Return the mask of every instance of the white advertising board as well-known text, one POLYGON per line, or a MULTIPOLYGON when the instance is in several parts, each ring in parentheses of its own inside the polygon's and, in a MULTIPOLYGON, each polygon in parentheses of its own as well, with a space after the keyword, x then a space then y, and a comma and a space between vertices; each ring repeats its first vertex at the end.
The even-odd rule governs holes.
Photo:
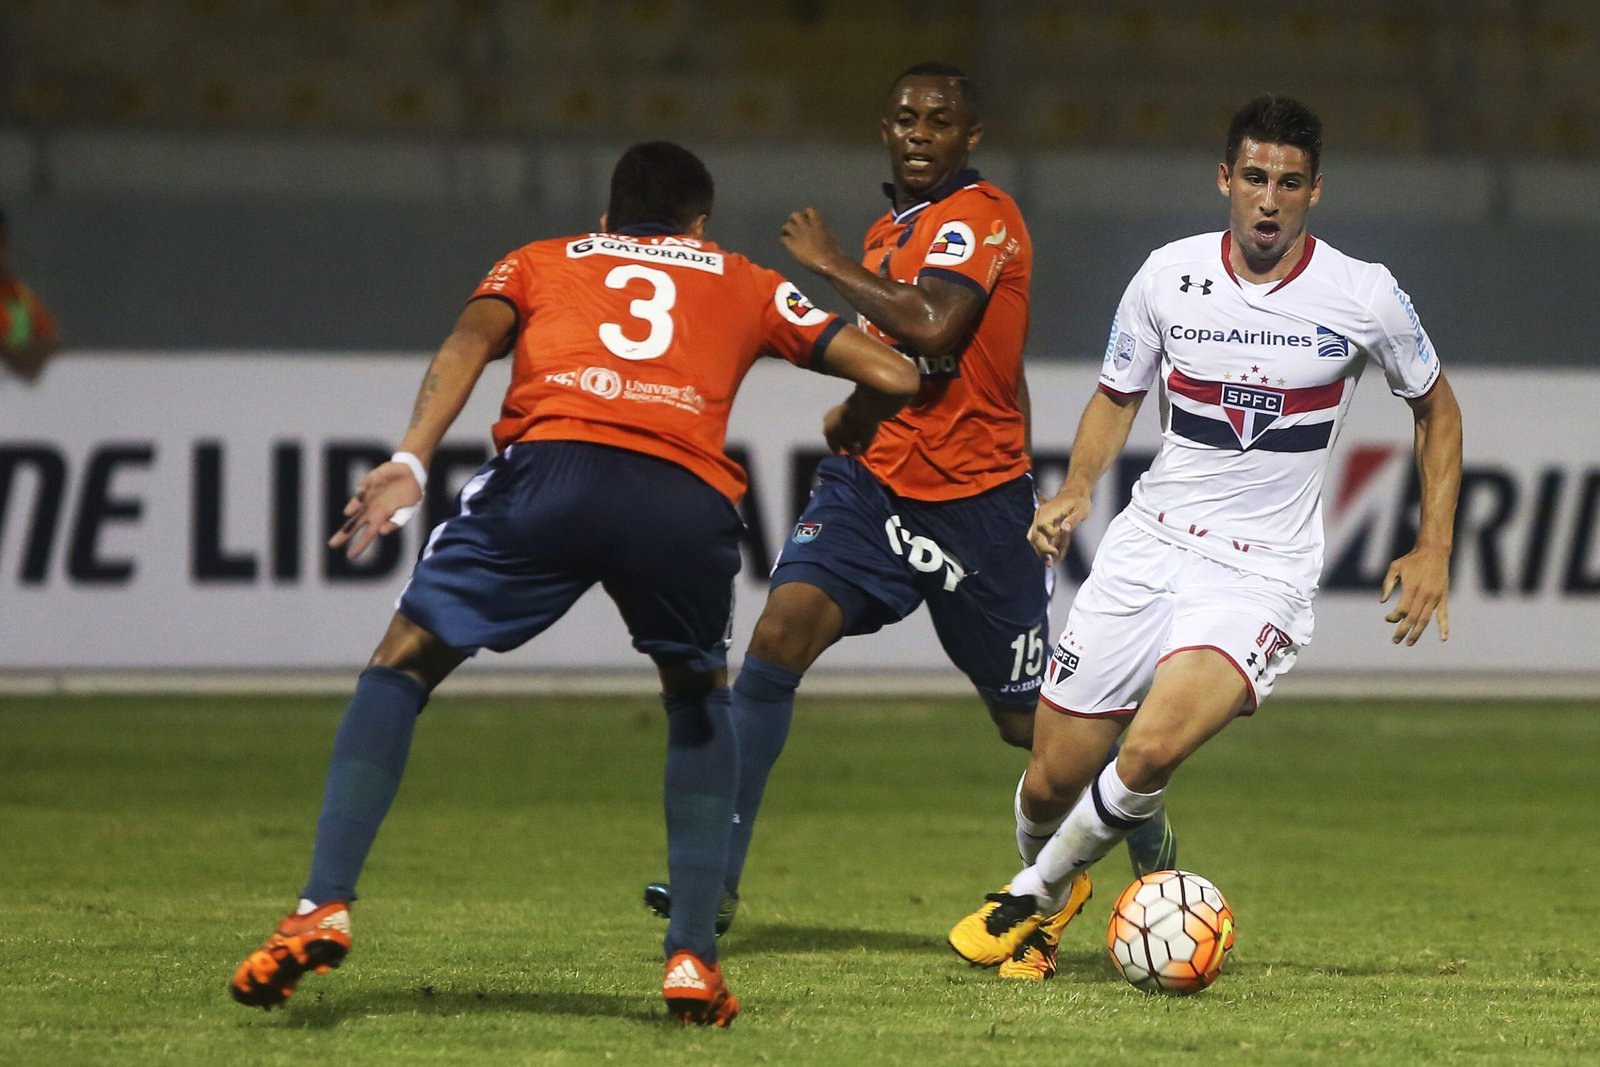
MULTIPOLYGON (((427 355, 363 356, 286 353, 137 355, 107 353, 63 357, 35 387, 0 381, 0 669, 280 669, 356 667, 381 634, 423 533, 417 522, 375 561, 352 568, 321 547, 353 482, 375 457, 387 456, 405 423, 427 355)), ((1592 671, 1600 623, 1600 442, 1592 423, 1600 404, 1600 373, 1461 370, 1451 372, 1466 418, 1466 463, 1448 644, 1429 634, 1415 649, 1394 648, 1374 591, 1391 557, 1407 548, 1415 512, 1409 412, 1373 371, 1363 381, 1326 481, 1327 561, 1314 641, 1300 661, 1307 669, 1369 673, 1455 670, 1592 671)), ((846 391, 842 383, 766 360, 754 370, 735 409, 728 444, 746 456, 752 477, 745 569, 739 581, 732 659, 739 659, 765 593, 764 569, 788 535, 820 444, 820 414, 846 391)), ((514 654, 480 656, 472 669, 610 669, 643 667, 605 596, 595 589, 554 629, 514 654)), ((1039 476, 1047 490, 1059 478, 1096 366, 1037 362, 1030 370, 1039 476)), ((507 368, 494 366, 448 438, 429 487, 436 515, 486 454, 507 368)), ((904 624, 841 643, 824 657, 831 668, 951 671, 922 612, 904 624)), ((1059 625, 1101 528, 1157 445, 1155 402, 1140 413, 1124 463, 1103 480, 1099 508, 1060 573, 1054 619, 1059 625)))

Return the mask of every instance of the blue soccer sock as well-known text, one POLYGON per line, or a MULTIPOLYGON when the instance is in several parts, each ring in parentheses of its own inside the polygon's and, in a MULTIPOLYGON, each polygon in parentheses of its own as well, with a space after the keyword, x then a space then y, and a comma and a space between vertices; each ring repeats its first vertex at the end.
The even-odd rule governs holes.
POLYGON ((362 672, 336 735, 326 781, 323 805, 317 828, 310 875, 301 897, 318 904, 336 900, 354 901, 356 881, 381 824, 397 792, 406 763, 416 721, 428 698, 428 691, 410 675, 385 667, 370 667, 362 672))
POLYGON ((698 699, 663 695, 668 717, 668 739, 664 792, 669 868, 673 904, 664 946, 666 955, 687 948, 709 964, 717 961, 715 921, 738 774, 738 746, 729 717, 729 689, 720 686, 698 699))
POLYGON ((751 843, 755 821, 769 776, 786 743, 792 717, 794 696, 802 675, 747 654, 732 691, 732 721, 739 742, 740 772, 723 882, 728 893, 736 895, 751 843))

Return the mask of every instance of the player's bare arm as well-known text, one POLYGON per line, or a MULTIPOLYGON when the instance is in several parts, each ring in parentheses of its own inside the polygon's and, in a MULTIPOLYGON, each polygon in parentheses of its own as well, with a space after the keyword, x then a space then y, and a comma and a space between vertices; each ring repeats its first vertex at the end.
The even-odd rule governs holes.
POLYGON ((1382 586, 1381 602, 1387 603, 1397 584, 1400 588, 1400 599, 1385 621, 1398 624, 1391 641, 1414 646, 1437 612, 1440 641, 1449 639, 1448 597, 1450 560, 1462 464, 1462 420, 1459 404, 1447 379, 1442 373, 1432 389, 1422 397, 1409 400, 1415 423, 1415 454, 1422 496, 1418 537, 1413 550, 1391 563, 1382 586))
POLYGON ((1038 508, 1028 538, 1039 557, 1048 565, 1052 565, 1063 556, 1073 531, 1091 512, 1091 496, 1094 485, 1121 453, 1144 394, 1114 396, 1097 389, 1086 406, 1074 439, 1068 471, 1056 494, 1038 508))
POLYGON ((915 286, 875 275, 843 252, 818 212, 809 208, 791 214, 780 233, 784 244, 800 263, 827 280, 852 307, 883 331, 921 355, 944 355, 959 351, 975 325, 983 307, 983 298, 967 287, 936 278, 923 278, 915 286))
POLYGON ((854 381, 857 387, 846 400, 829 411, 824 417, 824 436, 830 450, 858 455, 866 451, 883 420, 895 414, 914 396, 920 384, 920 377, 913 364, 901 354, 858 329, 847 326, 836 333, 823 353, 823 366, 827 373, 854 381))
MULTIPOLYGON (((460 412, 488 362, 506 352, 515 323, 515 313, 509 305, 495 298, 470 301, 428 368, 414 404, 412 419, 398 451, 415 456, 425 471, 435 449, 460 412)), ((423 487, 415 471, 405 462, 392 460, 375 467, 361 481, 344 510, 346 521, 328 541, 331 548, 347 547, 347 556, 353 559, 363 554, 380 535, 388 535, 401 527, 395 513, 421 502, 423 487)))
POLYGON ((1032 435, 1031 402, 1025 368, 1019 367, 1019 371, 1016 400, 1018 410, 1022 417, 1024 433, 1024 448, 1028 455, 1031 463, 1033 439, 1032 435))

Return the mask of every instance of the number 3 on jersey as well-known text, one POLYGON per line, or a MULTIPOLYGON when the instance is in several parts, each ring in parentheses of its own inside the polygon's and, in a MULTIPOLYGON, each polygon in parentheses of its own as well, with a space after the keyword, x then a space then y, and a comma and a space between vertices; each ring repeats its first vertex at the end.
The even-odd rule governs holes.
POLYGON ((622 290, 635 280, 647 281, 653 288, 650 296, 633 300, 629 308, 630 314, 648 324, 650 331, 640 340, 631 340, 620 325, 610 322, 601 323, 598 333, 601 341, 611 353, 625 360, 641 361, 659 358, 672 344, 675 325, 670 313, 676 301, 677 291, 672 277, 663 270, 641 265, 631 264, 615 267, 606 276, 604 282, 608 288, 622 290))

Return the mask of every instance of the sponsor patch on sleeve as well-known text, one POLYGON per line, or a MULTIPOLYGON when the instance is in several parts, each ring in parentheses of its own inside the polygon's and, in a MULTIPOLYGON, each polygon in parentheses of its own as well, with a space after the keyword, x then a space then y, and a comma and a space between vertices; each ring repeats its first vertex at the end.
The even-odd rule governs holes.
POLYGON ((786 319, 799 326, 816 326, 827 320, 828 313, 812 304, 792 283, 785 281, 775 290, 774 299, 777 309, 786 319))
POLYGON ((925 257, 925 263, 937 266, 952 266, 961 264, 970 258, 973 253, 976 239, 972 229, 961 221, 948 221, 941 225, 925 257))

